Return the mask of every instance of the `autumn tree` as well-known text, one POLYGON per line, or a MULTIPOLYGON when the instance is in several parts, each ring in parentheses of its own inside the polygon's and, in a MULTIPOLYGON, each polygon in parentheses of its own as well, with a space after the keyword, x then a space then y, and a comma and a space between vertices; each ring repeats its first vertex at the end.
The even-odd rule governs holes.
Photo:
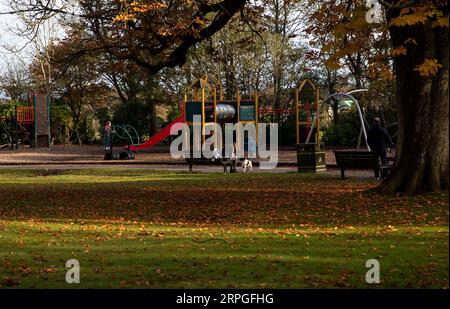
POLYGON ((270 52, 271 66, 271 71, 273 80, 274 94, 274 107, 277 108, 281 107, 281 98, 283 89, 287 82, 287 68, 295 55, 299 50, 295 48, 296 42, 293 40, 298 37, 302 29, 302 20, 304 16, 302 11, 306 5, 306 1, 279 0, 264 0, 263 2, 265 9, 265 23, 269 33, 268 42, 270 52))
POLYGON ((91 35, 89 39, 85 41, 84 52, 98 52, 102 51, 112 54, 119 59, 129 59, 147 70, 149 74, 153 74, 165 67, 173 67, 184 63, 189 48, 211 36, 221 29, 245 4, 245 0, 199 1, 188 1, 144 0, 132 1, 126 0, 104 1, 100 0, 64 1, 56 1, 25 0, 21 1, 11 1, 12 12, 5 12, 20 14, 26 19, 40 22, 58 15, 62 23, 80 23, 91 35))
POLYGON ((29 75, 28 68, 19 63, 14 63, 12 62, 7 64, 5 72, 0 74, 0 91, 2 92, 14 102, 18 102, 20 100, 26 100, 27 93, 30 89, 30 80, 29 75))
POLYGON ((448 189, 449 181, 449 170, 448 166, 449 154, 449 95, 448 91, 449 73, 449 53, 448 44, 449 40, 448 9, 447 1, 386 1, 384 4, 395 56, 396 95, 398 108, 399 138, 397 145, 397 154, 396 165, 391 176, 381 185, 381 189, 386 192, 398 192, 415 193, 448 189))
MULTIPOLYGON (((318 7, 310 21, 315 24, 308 33, 321 39, 321 50, 327 54, 326 65, 332 71, 344 66, 351 73, 356 87, 364 87, 381 79, 389 80, 395 78, 399 131, 395 168, 389 178, 380 186, 384 192, 405 192, 410 194, 448 189, 448 9, 446 1, 438 0, 411 1, 407 0, 373 0, 369 2, 382 4, 385 17, 381 22, 372 22, 367 14, 366 0, 310 0, 309 4, 318 7)), ((144 69, 147 74, 154 75, 166 67, 182 66, 186 62, 190 48, 210 38, 226 25, 240 11, 242 15, 244 4, 253 5, 257 2, 241 0, 201 1, 138 0, 134 1, 124 0, 118 1, 84 0, 71 7, 71 1, 22 1, 14 1, 14 13, 20 13, 23 18, 39 22, 57 15, 64 24, 79 24, 88 34, 75 55, 105 53, 120 61, 129 61, 144 69)), ((269 10, 268 18, 272 33, 282 40, 291 37, 284 27, 293 19, 287 18, 288 4, 295 6, 299 1, 262 1, 269 10)), ((273 53, 274 83, 279 88, 281 78, 278 62, 287 59, 284 54, 273 53)))
MULTIPOLYGON (((69 60, 86 55, 107 54, 112 61, 132 63, 145 73, 140 76, 146 76, 143 83, 152 84, 154 75, 164 68, 182 65, 186 62, 187 54, 190 48, 210 37, 226 25, 229 20, 244 7, 246 0, 198 1, 188 1, 144 0, 132 1, 126 0, 104 1, 100 0, 60 1, 20 0, 10 2, 11 12, 3 12, 17 14, 29 25, 35 25, 34 30, 39 29, 35 26, 57 17, 61 25, 70 28, 83 28, 85 34, 79 44, 79 48, 66 55, 69 60)), ((155 130, 154 120, 156 116, 153 109, 151 117, 151 131, 155 130)), ((118 95, 124 94, 123 89, 118 89, 118 95)), ((69 63, 68 59, 60 59, 64 63, 69 63)), ((112 83, 117 90, 118 83, 112 83)), ((146 97, 150 98, 152 94, 148 92, 146 97)))
POLYGON ((311 33, 322 37, 328 33, 332 33, 331 39, 320 50, 331 53, 327 60, 329 67, 346 65, 353 74, 357 86, 364 86, 363 80, 376 78, 388 80, 394 77, 396 82, 396 97, 399 131, 395 167, 390 177, 382 183, 380 189, 385 192, 403 192, 411 194, 427 191, 435 191, 448 188, 448 8, 445 1, 381 1, 386 17, 374 23, 368 16, 368 9, 363 1, 310 1, 319 4, 319 8, 314 14, 314 22, 311 33), (389 70, 393 60, 393 71, 389 70), (336 12, 330 16, 329 11, 336 12))
POLYGON ((112 55, 103 53, 97 58, 98 72, 101 77, 105 80, 114 91, 118 100, 115 100, 121 103, 116 106, 109 104, 109 109, 113 111, 115 122, 132 124, 141 135, 153 134, 157 131, 156 114, 155 109, 159 99, 165 97, 159 94, 157 99, 153 96, 161 91, 158 80, 159 75, 148 75, 145 70, 131 61, 115 59, 112 55))
POLYGON ((213 74, 217 80, 223 81, 223 93, 226 98, 231 99, 235 97, 237 91, 246 96, 252 95, 256 91, 260 90, 263 85, 267 83, 267 79, 263 81, 265 75, 269 75, 267 49, 264 45, 266 34, 260 20, 262 12, 259 7, 251 9, 247 8, 240 14, 234 17, 228 24, 209 39, 204 41, 189 52, 186 63, 181 70, 182 74, 192 77, 208 74, 213 74))
POLYGON ((37 57, 31 65, 31 72, 34 80, 38 81, 45 80, 49 88, 52 89, 52 96, 66 104, 70 111, 70 115, 72 119, 72 140, 80 144, 85 140, 91 139, 86 132, 89 126, 86 122, 91 114, 97 107, 107 103, 107 97, 110 91, 105 81, 101 79, 98 63, 98 57, 91 54, 83 54, 76 57, 69 57, 74 51, 79 49, 80 42, 83 42, 83 32, 74 30, 70 34, 70 40, 63 40, 57 43, 51 43, 49 47, 52 51, 53 55, 50 64, 51 71, 41 71, 41 61, 37 57))

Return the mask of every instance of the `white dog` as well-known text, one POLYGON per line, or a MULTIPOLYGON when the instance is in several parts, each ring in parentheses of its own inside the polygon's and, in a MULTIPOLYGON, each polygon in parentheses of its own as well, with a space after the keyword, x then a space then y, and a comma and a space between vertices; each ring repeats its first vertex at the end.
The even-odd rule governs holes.
POLYGON ((218 149, 219 148, 214 148, 212 155, 212 161, 213 161, 217 160, 221 158, 221 155, 218 149))
POLYGON ((250 160, 246 159, 241 163, 241 166, 243 170, 244 173, 248 171, 247 170, 253 171, 252 162, 250 160))

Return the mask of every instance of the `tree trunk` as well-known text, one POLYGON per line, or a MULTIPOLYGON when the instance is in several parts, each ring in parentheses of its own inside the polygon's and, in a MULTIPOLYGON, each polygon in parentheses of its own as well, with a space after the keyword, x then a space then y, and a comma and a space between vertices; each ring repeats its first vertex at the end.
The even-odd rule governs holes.
MULTIPOLYGON (((433 192, 448 189, 449 181, 448 175, 449 147, 449 122, 448 71, 449 67, 448 56, 448 27, 432 27, 430 20, 426 23, 407 27, 390 27, 390 33, 394 47, 404 46, 409 47, 406 55, 398 56, 395 60, 395 69, 397 89, 396 101, 397 101, 399 132, 395 166, 389 178, 381 184, 380 191, 388 193, 402 192, 408 194, 417 194, 427 192, 433 192), (442 66, 435 75, 424 77, 414 68, 423 63, 425 59, 436 59, 442 66), (410 38, 414 38, 417 44, 406 45, 405 41, 410 38)), ((398 11, 390 10, 387 16, 388 22, 398 15, 398 11)))

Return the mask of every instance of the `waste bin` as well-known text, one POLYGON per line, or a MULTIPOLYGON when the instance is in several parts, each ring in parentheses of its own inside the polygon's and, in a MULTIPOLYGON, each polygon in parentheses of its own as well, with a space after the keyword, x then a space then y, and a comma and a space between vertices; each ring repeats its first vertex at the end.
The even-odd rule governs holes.
POLYGON ((325 153, 324 148, 324 143, 303 143, 297 145, 297 154, 298 172, 322 172, 326 171, 325 153))

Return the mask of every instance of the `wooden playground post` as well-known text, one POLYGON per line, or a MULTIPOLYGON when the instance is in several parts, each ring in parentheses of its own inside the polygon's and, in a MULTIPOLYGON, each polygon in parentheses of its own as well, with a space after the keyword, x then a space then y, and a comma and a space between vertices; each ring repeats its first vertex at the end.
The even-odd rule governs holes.
POLYGON ((258 93, 259 92, 255 91, 255 123, 256 137, 256 141, 255 142, 257 146, 258 144, 258 140, 259 138, 258 133, 259 135, 258 129, 259 119, 259 115, 258 98, 258 93))
MULTIPOLYGON (((236 112, 237 116, 237 123, 240 123, 240 94, 238 89, 237 94, 237 98, 236 96, 237 105, 236 103, 237 108, 236 112)), ((240 149, 240 126, 237 126, 236 137, 236 143, 237 147, 236 148, 236 153, 238 150, 239 147, 240 149)))
POLYGON ((198 90, 197 88, 194 88, 193 92, 194 90, 194 101, 198 101, 199 100, 198 95, 199 97, 198 90))
POLYGON ((323 147, 320 143, 320 135, 319 99, 320 95, 319 88, 314 85, 309 79, 305 79, 296 90, 296 100, 297 148, 297 156, 298 172, 321 172, 326 170, 325 159, 325 152, 323 147), (315 110, 315 118, 311 123, 309 119, 312 106, 306 100, 307 104, 302 106, 305 110, 308 117, 306 121, 300 121, 300 116, 299 112, 300 106, 300 95, 304 87, 308 82, 315 96, 314 108, 315 110), (309 129, 309 132, 304 142, 300 143, 300 131, 299 124, 309 129), (314 142, 309 141, 314 129, 316 129, 314 142))
POLYGON ((215 86, 213 89, 213 97, 214 95, 213 102, 213 119, 214 123, 217 123, 217 115, 216 111, 217 101, 217 90, 215 86))
POLYGON ((184 120, 185 122, 187 121, 186 116, 185 110, 186 106, 187 96, 187 92, 188 91, 184 90, 184 99, 182 103, 181 110, 182 115, 184 116, 184 120))
POLYGON ((201 128, 202 134, 201 132, 202 139, 201 137, 202 145, 203 145, 205 138, 205 89, 206 88, 202 87, 202 91, 201 108, 201 128))
POLYGON ((316 102, 315 106, 316 110, 315 114, 316 122, 316 143, 320 143, 320 132, 319 109, 319 90, 317 86, 316 91, 316 102))
POLYGON ((299 90, 297 87, 295 90, 295 94, 296 112, 296 144, 298 144, 300 143, 299 134, 299 90))

